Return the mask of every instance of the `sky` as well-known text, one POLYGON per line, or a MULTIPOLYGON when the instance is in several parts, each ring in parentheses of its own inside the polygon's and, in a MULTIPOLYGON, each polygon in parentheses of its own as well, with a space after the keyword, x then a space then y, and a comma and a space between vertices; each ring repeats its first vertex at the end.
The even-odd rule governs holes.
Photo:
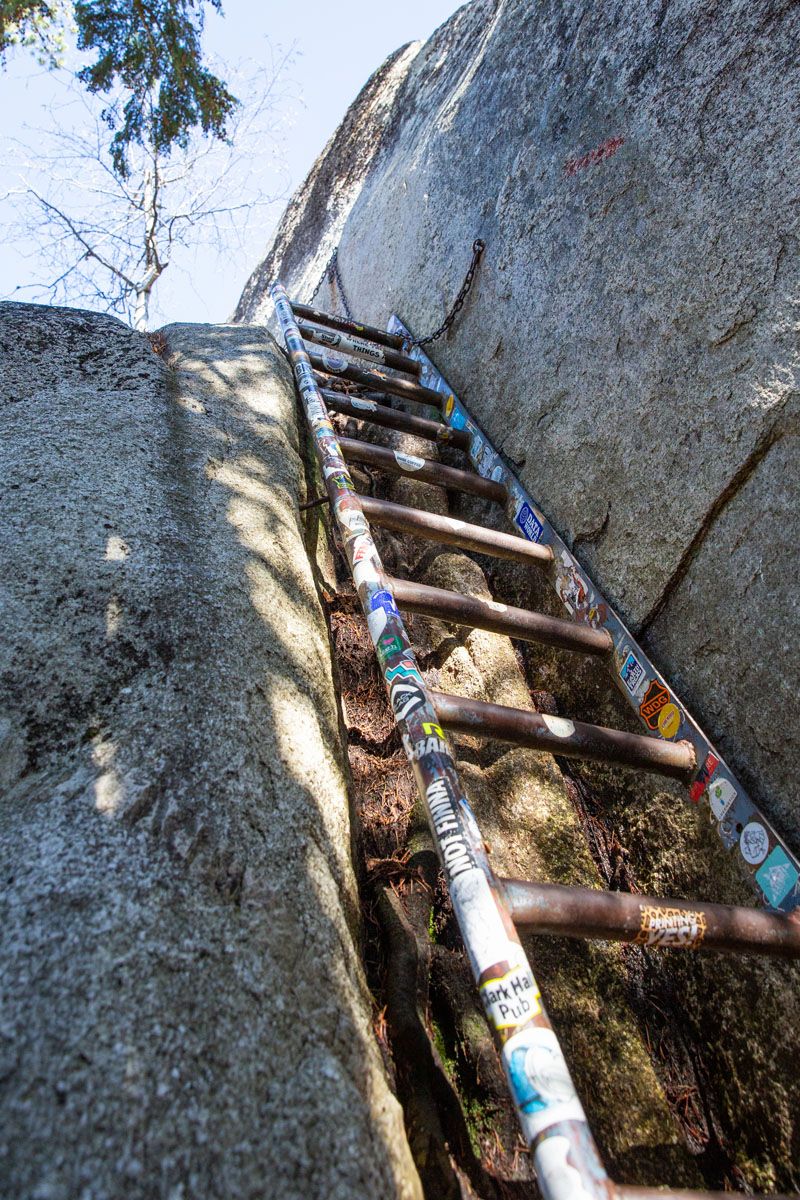
MULTIPOLYGON (((249 0, 228 0, 222 17, 208 10, 204 40, 205 51, 229 63, 244 59, 267 60, 271 53, 293 52, 284 77, 285 123, 276 149, 282 165, 281 184, 289 196, 302 180, 362 86, 391 52, 409 41, 424 40, 461 5, 457 0, 402 0, 402 4, 373 0, 306 0, 253 2, 249 0)), ((221 256, 205 250, 172 265, 161 278, 150 322, 152 327, 171 321, 224 321, 230 316, 246 279, 259 261, 286 203, 281 199, 259 214, 243 246, 221 256)), ((37 142, 30 129, 48 122, 47 110, 63 96, 61 81, 37 65, 29 51, 15 50, 0 77, 0 159, 12 140, 37 142)), ((32 235, 0 236, 0 299, 32 299, 26 285, 48 274, 37 254, 38 239, 32 235)), ((9 222, 9 201, 0 212, 0 226, 9 222)), ((11 176, 6 166, 2 186, 9 186, 11 176)), ((265 147, 265 154, 274 154, 275 147, 265 147)))

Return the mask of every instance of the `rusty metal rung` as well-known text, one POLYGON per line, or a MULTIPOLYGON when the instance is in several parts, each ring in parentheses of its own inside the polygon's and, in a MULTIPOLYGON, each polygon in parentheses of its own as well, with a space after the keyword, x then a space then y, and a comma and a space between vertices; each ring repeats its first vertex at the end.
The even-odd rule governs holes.
POLYGON ((319 328, 302 321, 298 327, 304 341, 319 344, 331 351, 367 359, 372 366, 385 367, 412 375, 416 380, 421 372, 421 364, 408 356, 395 350, 379 346, 365 339, 350 336, 342 332, 337 332, 319 328))
POLYGON ((504 878, 501 882, 515 925, 538 934, 628 942, 656 949, 688 949, 748 953, 791 959, 800 958, 800 921, 758 909, 678 899, 656 898, 623 892, 615 892, 504 878))
POLYGON ((365 368, 354 364, 343 365, 340 369, 333 370, 328 358, 308 347, 308 356, 314 370, 319 373, 319 381, 323 387, 329 386, 329 377, 342 378, 385 394, 393 395, 425 405, 441 409, 444 398, 439 392, 419 384, 396 377, 389 376, 378 370, 365 368))
POLYGON ((361 508, 369 519, 377 525, 396 531, 407 532, 435 542, 452 545, 491 556, 545 568, 554 561, 551 549, 512 535, 438 514, 367 496, 360 496, 361 508))
POLYGON ((348 438, 340 438, 339 442, 345 459, 375 467, 394 474, 407 475, 421 481, 475 495, 503 505, 506 501, 506 492, 504 487, 491 480, 487 480, 473 472, 452 468, 438 462, 386 449, 369 442, 348 438))
POLYGON ((650 771, 687 782, 695 772, 697 764, 693 748, 689 742, 676 743, 521 709, 464 698, 435 690, 432 696, 441 722, 446 729, 500 740, 563 756, 610 763, 650 771))
POLYGON ((453 430, 445 424, 409 414, 371 399, 352 397, 327 389, 321 389, 327 409, 376 425, 412 434, 426 440, 464 450, 469 450, 469 436, 465 431, 453 430))
POLYGON ((575 652, 604 656, 612 652, 611 640, 606 633, 583 625, 456 592, 392 577, 387 581, 398 604, 406 610, 457 624, 490 631, 575 652))
POLYGON ((291 307, 295 315, 325 326, 372 341, 395 350, 403 350, 406 343, 404 338, 373 326, 348 320, 342 317, 326 313, 313 307, 294 301, 290 301, 291 307))

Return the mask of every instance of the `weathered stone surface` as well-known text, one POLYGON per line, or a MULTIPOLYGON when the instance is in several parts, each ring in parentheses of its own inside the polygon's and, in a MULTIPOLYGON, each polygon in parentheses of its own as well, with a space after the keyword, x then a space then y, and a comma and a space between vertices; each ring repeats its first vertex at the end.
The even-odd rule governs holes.
POLYGON ((397 1103, 388 1091, 370 1024, 370 1007, 359 961, 357 898, 349 854, 349 819, 327 637, 296 510, 304 486, 290 373, 269 334, 244 327, 169 326, 167 366, 141 337, 112 319, 82 312, 13 304, 0 307, 3 356, 1 708, 3 803, 0 815, 2 966, 0 1173, 8 1200, 104 1200, 108 1198, 411 1197, 419 1194, 397 1103))
POLYGON ((340 242, 339 266, 352 309, 362 319, 381 324, 394 309, 419 333, 437 326, 461 282, 475 235, 487 240, 485 259, 454 334, 436 343, 432 355, 605 591, 635 628, 650 636, 658 664, 679 681, 694 711, 784 834, 800 847, 793 764, 796 734, 786 726, 800 685, 800 658, 794 649, 800 522, 785 482, 797 475, 798 142, 800 7, 784 0, 705 7, 688 0, 657 6, 637 0, 600 9, 581 0, 532 5, 522 0, 475 0, 462 8, 417 52, 397 90, 386 90, 387 114, 362 130, 354 108, 314 172, 331 186, 301 191, 239 306, 239 319, 268 319, 267 281, 277 273, 300 299, 308 297, 326 257, 311 250, 340 242), (352 163, 361 163, 363 184, 354 204, 352 163), (340 236, 340 188, 351 208, 340 236))

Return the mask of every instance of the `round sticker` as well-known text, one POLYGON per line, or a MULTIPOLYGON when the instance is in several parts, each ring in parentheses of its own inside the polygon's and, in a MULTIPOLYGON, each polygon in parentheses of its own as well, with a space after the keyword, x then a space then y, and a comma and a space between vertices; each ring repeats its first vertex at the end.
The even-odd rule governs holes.
POLYGON ((739 844, 740 851, 745 861, 751 865, 756 865, 762 862, 768 853, 769 845, 769 839, 765 827, 759 822, 754 821, 747 824, 742 831, 739 844))
POLYGON ((675 704, 667 703, 662 709, 658 717, 658 728, 663 738, 668 739, 674 738, 678 731, 681 723, 681 715, 679 710, 675 704))
POLYGON ((405 470, 416 471, 420 470, 426 463, 423 458, 401 452, 395 451, 394 456, 398 465, 405 470))
POLYGON ((343 355, 332 352, 324 351, 321 356, 323 364, 326 370, 333 373, 339 373, 344 371, 348 365, 348 361, 343 355))

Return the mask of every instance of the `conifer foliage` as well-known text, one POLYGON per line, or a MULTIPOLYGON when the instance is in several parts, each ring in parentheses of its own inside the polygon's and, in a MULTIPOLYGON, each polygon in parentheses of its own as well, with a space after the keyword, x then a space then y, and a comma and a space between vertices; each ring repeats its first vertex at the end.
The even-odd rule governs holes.
POLYGON ((204 64, 201 43, 206 1, 219 11, 222 0, 76 0, 71 13, 56 0, 0 0, 0 55, 13 45, 25 44, 37 47, 43 59, 53 61, 59 26, 73 19, 78 49, 93 55, 93 60, 79 69, 78 77, 90 92, 109 98, 103 116, 112 131, 111 153, 115 171, 124 179, 129 173, 129 149, 134 145, 148 145, 163 155, 175 145, 184 149, 193 130, 224 140, 229 121, 239 104, 224 82, 204 64))

